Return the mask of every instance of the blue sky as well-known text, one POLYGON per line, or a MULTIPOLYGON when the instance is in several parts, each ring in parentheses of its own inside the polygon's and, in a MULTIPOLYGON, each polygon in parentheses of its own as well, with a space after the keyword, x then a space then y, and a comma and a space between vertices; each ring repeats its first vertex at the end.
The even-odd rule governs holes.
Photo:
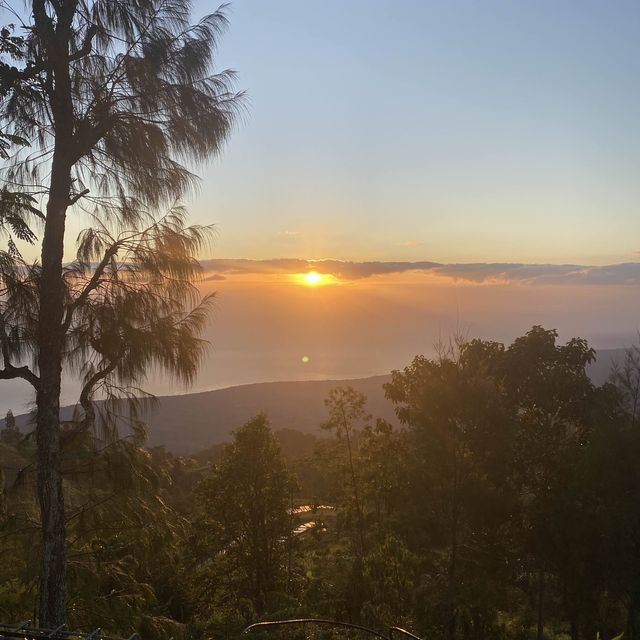
MULTIPOLYGON (((636 2, 461 0, 327 0, 321 3, 299 0, 236 0, 229 9, 230 29, 221 42, 218 65, 238 70, 238 86, 247 90, 247 111, 223 157, 202 170, 203 192, 190 206, 195 220, 219 225, 215 256, 258 258, 284 257, 389 260, 567 262, 601 264, 634 260, 640 247, 640 181, 636 180, 640 161, 640 5, 636 2)), ((198 1, 196 15, 217 8, 217 3, 198 1)))

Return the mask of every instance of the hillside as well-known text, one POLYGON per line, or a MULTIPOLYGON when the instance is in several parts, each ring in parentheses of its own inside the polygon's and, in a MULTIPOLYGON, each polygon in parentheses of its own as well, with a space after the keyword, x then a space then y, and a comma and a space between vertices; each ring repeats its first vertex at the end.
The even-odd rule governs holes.
POLYGON ((159 407, 150 413, 149 445, 165 445, 167 449, 177 454, 191 453, 228 439, 233 430, 261 411, 266 413, 275 429, 291 429, 304 433, 320 433, 319 425, 327 418, 324 400, 331 388, 339 384, 349 384, 368 396, 368 411, 376 416, 394 419, 393 407, 384 397, 382 384, 388 380, 387 375, 357 380, 334 381, 277 382, 245 385, 195 394, 161 397, 159 407))
MULTIPOLYGON (((348 380, 277 382, 250 384, 199 393, 160 397, 158 406, 151 410, 148 418, 149 430, 149 447, 162 445, 175 454, 190 454, 228 440, 232 431, 262 410, 267 414, 274 429, 291 429, 304 433, 320 434, 319 426, 327 416, 324 401, 333 386, 349 384, 366 395, 368 399, 367 409, 373 416, 395 421, 393 406, 385 399, 382 385, 389 380, 389 376, 375 376, 367 378, 348 380)), ((614 360, 622 361, 624 349, 598 351, 597 361, 590 366, 589 373, 596 384, 602 384, 607 378, 614 360)), ((23 430, 27 429, 28 415, 17 416, 17 424, 23 430)), ((70 406, 62 410, 64 418, 69 418, 72 410, 70 406)))
MULTIPOLYGON (((250 384, 199 393, 160 397, 158 405, 149 412, 147 421, 149 425, 149 446, 163 445, 171 452, 182 455, 197 452, 229 439, 231 432, 261 411, 267 414, 274 429, 291 429, 304 433, 321 434, 319 426, 326 418, 324 400, 332 387, 347 383, 368 396, 368 410, 373 416, 394 420, 393 406, 384 398, 382 384, 389 380, 389 376, 377 376, 368 378, 351 380, 306 381, 250 384)), ((16 416, 17 426, 24 431, 29 429, 27 415, 16 416)), ((72 407, 64 407, 62 411, 63 419, 71 418, 72 407)))

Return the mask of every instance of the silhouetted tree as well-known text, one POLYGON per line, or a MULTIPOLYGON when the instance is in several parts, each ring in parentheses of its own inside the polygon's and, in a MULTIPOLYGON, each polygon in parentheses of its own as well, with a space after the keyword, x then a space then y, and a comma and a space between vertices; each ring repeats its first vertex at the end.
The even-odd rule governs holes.
MULTIPOLYGON (((36 395, 36 439, 38 447, 38 494, 42 525, 42 563, 39 616, 40 625, 55 627, 64 622, 66 556, 59 413, 60 383, 67 332, 80 305, 64 307, 68 288, 63 264, 65 223, 69 212, 87 211, 103 224, 126 229, 144 228, 146 215, 180 198, 195 185, 195 177, 181 162, 204 159, 220 151, 231 129, 237 97, 229 90, 230 73, 215 75, 211 72, 212 53, 226 18, 218 11, 194 25, 190 23, 191 2, 155 0, 33 0, 25 37, 14 41, 10 33, 3 32, 2 45, 12 56, 16 65, 0 64, 0 112, 6 144, 26 140, 30 148, 12 157, 5 181, 22 194, 16 210, 14 192, 4 191, 0 210, 34 214, 33 198, 46 203, 42 239, 41 264, 37 269, 37 294, 33 302, 37 315, 35 334, 31 337, 35 366, 17 365, 12 354, 3 349, 2 378, 23 378, 33 385, 36 395)), ((118 250, 109 248, 98 261, 108 263, 118 250)), ((109 349, 124 337, 113 334, 109 349)), ((89 279, 89 290, 95 290, 96 282, 89 279)))
POLYGON ((339 443, 345 447, 346 473, 350 487, 350 492, 354 507, 357 526, 358 548, 361 559, 365 552, 365 530, 359 475, 356 462, 356 445, 353 440, 357 433, 362 430, 370 418, 369 414, 365 411, 366 396, 349 386, 332 388, 325 402, 330 417, 320 426, 325 430, 334 432, 339 443))
POLYGON ((626 349, 622 364, 615 363, 611 378, 612 381, 621 393, 626 405, 627 410, 631 420, 631 426, 634 428, 638 420, 638 414, 640 411, 640 345, 635 344, 626 349))
POLYGON ((556 345, 557 331, 535 326, 526 334, 516 339, 505 352, 503 379, 506 390, 518 410, 518 427, 515 452, 514 481, 526 503, 523 513, 524 551, 533 560, 537 595, 537 639, 542 640, 544 632, 544 607, 550 559, 549 555, 553 549, 548 528, 553 527, 561 504, 558 500, 565 488, 563 469, 572 462, 575 451, 587 442, 594 399, 594 388, 585 369, 596 354, 583 339, 574 338, 564 345, 556 345))
POLYGON ((5 417, 4 426, 0 433, 0 442, 9 443, 17 443, 20 439, 20 433, 17 427, 15 418, 12 411, 8 410, 5 417))
MULTIPOLYGON (((65 480, 69 558, 68 563, 68 619, 71 627, 104 626, 122 633, 137 630, 150 638, 161 638, 162 634, 149 632, 153 627, 164 627, 164 632, 175 635, 188 610, 184 605, 181 551, 185 521, 171 508, 169 497, 172 482, 170 461, 152 455, 126 438, 106 444, 89 431, 82 431, 66 442, 63 469, 65 480)), ((32 550, 37 546, 39 530, 36 525, 37 503, 33 488, 35 472, 30 464, 35 451, 22 444, 4 447, 2 451, 12 468, 23 467, 18 475, 14 474, 6 489, 7 511, 0 514, 0 535, 3 559, 12 558, 0 566, 0 601, 4 615, 16 619, 26 619, 37 603, 38 557, 32 550)))
POLYGON ((513 500, 506 482, 507 467, 512 445, 513 415, 499 385, 490 373, 502 351, 501 345, 475 341, 471 343, 461 342, 435 359, 419 356, 402 371, 393 371, 391 382, 385 385, 386 396, 397 404, 397 414, 401 422, 408 427, 411 437, 405 469, 410 478, 411 492, 406 498, 404 519, 411 548, 421 549, 428 569, 419 594, 422 627, 438 629, 449 640, 458 637, 462 626, 471 629, 463 635, 485 636, 496 624, 496 612, 501 599, 506 570, 507 525, 513 500))
POLYGON ((291 535, 291 519, 288 512, 292 479, 265 415, 260 413, 234 433, 233 442, 225 448, 221 460, 197 489, 193 525, 193 547, 196 563, 192 578, 193 592, 200 608, 199 618, 214 620, 224 625, 235 619, 240 624, 265 613, 275 592, 284 591, 286 580, 287 541, 291 535), (241 613, 243 600, 249 606, 241 613))

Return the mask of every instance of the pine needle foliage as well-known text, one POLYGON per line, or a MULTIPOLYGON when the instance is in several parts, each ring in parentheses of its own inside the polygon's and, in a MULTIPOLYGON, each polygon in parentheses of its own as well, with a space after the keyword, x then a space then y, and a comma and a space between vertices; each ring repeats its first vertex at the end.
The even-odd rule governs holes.
MULTIPOLYGON (((132 229, 115 234, 99 220, 79 234, 76 259, 64 267, 65 299, 64 325, 65 329, 64 361, 67 370, 82 381, 82 389, 79 398, 80 411, 74 420, 83 428, 100 426, 104 439, 117 438, 116 421, 129 421, 129 427, 141 434, 144 401, 152 398, 139 387, 150 371, 164 371, 185 384, 193 382, 208 343, 199 337, 205 326, 213 300, 213 294, 201 297, 197 287, 202 268, 194 255, 208 245, 213 231, 211 227, 185 226, 185 208, 177 206, 141 230, 132 229), (94 398, 102 400, 97 406, 94 398)), ((0 324, 4 330, 0 338, 5 366, 22 359, 33 360, 37 350, 37 307, 40 265, 28 263, 18 256, 3 252, 0 256, 0 324)))
POLYGON ((112 215, 129 226, 140 223, 141 212, 148 206, 162 208, 196 189, 197 177, 186 167, 186 163, 206 160, 221 151, 241 107, 241 95, 233 90, 234 73, 230 71, 215 72, 212 66, 213 54, 227 23, 224 6, 192 25, 191 3, 185 0, 111 0, 62 2, 33 1, 35 27, 10 50, 16 66, 0 65, 5 91, 0 93, 3 132, 6 142, 28 140, 29 147, 19 147, 4 171, 7 182, 29 193, 41 194, 46 189, 59 127, 52 98, 59 83, 67 83, 73 109, 69 122, 71 142, 65 151, 71 170, 72 195, 83 194, 82 208, 97 215, 112 215), (55 48, 47 34, 59 35, 60 30, 68 31, 69 64, 64 78, 54 70, 55 48))

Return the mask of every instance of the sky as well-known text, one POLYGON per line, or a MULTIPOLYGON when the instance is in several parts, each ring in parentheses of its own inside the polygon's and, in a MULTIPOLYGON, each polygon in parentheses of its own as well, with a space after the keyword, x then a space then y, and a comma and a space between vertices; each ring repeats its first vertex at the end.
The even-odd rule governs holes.
MULTIPOLYGON (((640 182, 636 179, 640 158, 640 41, 637 37, 640 7, 636 1, 555 0, 326 0, 321 3, 293 0, 235 0, 226 9, 230 27, 220 39, 216 68, 237 71, 237 88, 245 92, 241 116, 224 153, 206 166, 193 167, 202 177, 200 194, 188 201, 193 221, 216 225, 217 242, 210 257, 261 259, 278 258, 461 262, 566 263, 600 265, 638 260, 640 249, 640 182)), ((86 221, 70 217, 67 257, 73 257, 73 239, 86 221)), ((194 18, 216 10, 218 2, 194 0, 194 18)))
MULTIPOLYGON (((218 234, 215 256, 231 258, 334 258, 346 260, 433 260, 445 262, 561 262, 605 264, 635 260, 640 249, 640 183, 636 178, 640 159, 640 41, 637 37, 640 9, 638 2, 470 0, 330 0, 320 3, 293 0, 236 0, 228 9, 230 25, 220 44, 218 66, 238 70, 238 88, 246 90, 246 110, 222 158, 202 170, 202 193, 190 206, 196 220, 216 223, 218 234)), ((218 4, 198 1, 195 14, 210 12, 218 4)))
MULTIPOLYGON (((623 347, 638 339, 640 300, 640 62, 640 3, 564 0, 325 0, 321 3, 296 0, 236 0, 228 9, 229 29, 220 42, 216 66, 237 70, 237 88, 245 91, 243 112, 222 156, 196 170, 202 177, 200 193, 187 204, 192 222, 216 225, 213 250, 203 255, 203 294, 216 290, 215 310, 205 334, 212 346, 193 391, 259 381, 359 377, 403 367, 418 353, 434 353, 434 343, 456 333, 509 342, 535 324, 558 329, 561 341, 580 335, 600 350, 623 347), (302 277, 311 270, 323 276, 312 286, 302 277)), ((27 409, 30 396, 17 381, 0 388, 0 411, 27 409)), ((146 387, 157 393, 181 393, 189 390, 152 372, 146 387)), ((73 238, 84 222, 71 216, 66 257, 72 257, 73 238)), ((216 10, 217 3, 195 0, 196 16, 216 10)), ((68 379, 63 402, 74 402, 78 387, 68 379)))

